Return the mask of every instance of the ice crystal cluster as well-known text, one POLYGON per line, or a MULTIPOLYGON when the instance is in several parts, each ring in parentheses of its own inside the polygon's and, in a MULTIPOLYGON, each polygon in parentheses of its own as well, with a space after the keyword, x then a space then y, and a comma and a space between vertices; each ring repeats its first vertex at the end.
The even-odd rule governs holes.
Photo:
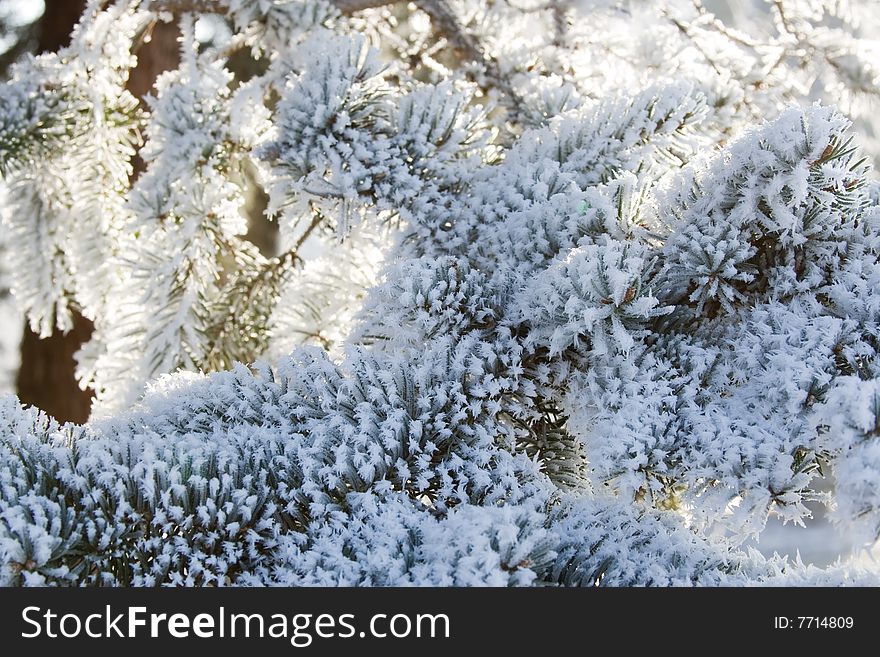
POLYGON ((18 61, 0 92, 0 169, 8 194, 2 210, 13 292, 36 332, 68 329, 73 309, 95 321, 97 333, 79 354, 80 381, 97 393, 91 422, 64 426, 9 396, 0 402, 0 581, 15 585, 696 585, 877 583, 877 574, 842 562, 823 570, 744 548, 773 515, 798 524, 823 502, 840 528, 871 547, 880 535, 880 213, 864 109, 878 92, 873 13, 859 2, 780 0, 766 3, 774 22, 762 32, 742 32, 691 0, 550 2, 309 0, 91 1, 67 49, 18 61), (174 21, 180 28, 180 66, 163 74, 142 104, 125 89, 140 46, 156 21, 174 21), (263 192, 280 237, 276 253, 266 253, 249 240, 245 206, 251 185, 263 192), (243 76, 228 63, 242 52, 256 64, 243 76))

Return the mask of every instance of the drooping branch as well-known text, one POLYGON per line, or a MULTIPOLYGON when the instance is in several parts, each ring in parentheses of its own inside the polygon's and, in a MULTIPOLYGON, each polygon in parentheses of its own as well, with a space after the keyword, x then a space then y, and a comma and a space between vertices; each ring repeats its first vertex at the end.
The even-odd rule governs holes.
MULTIPOLYGON (((520 114, 521 99, 506 76, 500 70, 494 58, 487 54, 479 39, 465 28, 445 0, 415 0, 413 4, 430 16, 432 23, 437 34, 447 39, 450 45, 459 55, 463 61, 475 63, 481 67, 486 85, 499 90, 507 99, 509 109, 514 119, 520 114)), ((150 4, 155 11, 165 11, 175 13, 192 12, 225 13, 227 9, 224 5, 213 0, 156 0, 150 4)), ((400 0, 330 0, 343 15, 350 15, 360 11, 391 5, 398 4, 400 0)))
POLYGON ((496 88, 504 94, 508 101, 508 107, 514 119, 520 114, 521 100, 509 80, 500 70, 494 58, 487 54, 476 36, 466 30, 445 0, 418 0, 414 3, 423 11, 429 15, 437 33, 445 37, 464 60, 474 62, 482 66, 485 79, 489 86, 496 88))

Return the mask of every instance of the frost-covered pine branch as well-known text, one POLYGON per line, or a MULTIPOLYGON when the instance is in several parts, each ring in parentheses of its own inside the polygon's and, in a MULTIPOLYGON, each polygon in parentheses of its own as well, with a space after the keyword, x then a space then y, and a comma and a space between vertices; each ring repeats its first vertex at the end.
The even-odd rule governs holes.
POLYGON ((877 573, 846 562, 821 570, 742 547, 774 517, 801 524, 823 503, 839 529, 871 549, 880 537, 878 314, 880 307, 880 194, 859 131, 865 116, 813 100, 840 84, 863 96, 877 92, 876 76, 847 63, 869 47, 859 6, 789 0, 767 3, 778 19, 769 33, 726 24, 696 1, 590 2, 580 9, 541 1, 501 2, 152 2, 91 2, 67 50, 18 62, 0 93, 0 168, 7 191, 3 211, 14 293, 33 326, 46 333, 67 327, 71 308, 96 321, 96 336, 79 354, 81 380, 96 389, 95 417, 84 426, 62 425, 8 397, 0 405, 0 579, 14 585, 697 585, 877 583, 877 573), (180 65, 157 79, 154 95, 139 104, 124 88, 144 29, 159 19, 180 27, 180 65), (262 252, 248 238, 247 198, 256 184, 280 233, 277 252, 262 252), (232 54, 251 61, 247 74, 230 63, 232 54), (136 177, 130 164, 135 151, 146 166, 136 177), (827 23, 842 35, 829 50, 827 23))

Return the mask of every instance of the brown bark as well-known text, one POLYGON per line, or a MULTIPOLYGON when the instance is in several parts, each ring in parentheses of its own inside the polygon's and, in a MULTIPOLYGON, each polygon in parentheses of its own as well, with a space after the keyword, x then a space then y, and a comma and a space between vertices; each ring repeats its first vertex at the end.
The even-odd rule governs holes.
POLYGON ((80 389, 74 377, 75 363, 74 354, 91 335, 94 325, 88 320, 75 312, 72 330, 65 334, 57 331, 47 338, 41 339, 26 326, 20 349, 21 363, 16 382, 18 396, 22 403, 37 406, 60 421, 85 422, 89 414, 92 396, 91 392, 80 389))
MULTIPOLYGON (((85 422, 89 417, 93 392, 80 390, 75 378, 75 353, 91 336, 94 327, 91 321, 75 312, 72 330, 65 334, 57 331, 48 338, 40 340, 26 325, 20 349, 21 363, 16 382, 18 396, 22 403, 37 406, 60 421, 85 422)), ((152 29, 150 40, 144 43, 138 52, 138 66, 130 73, 129 90, 140 98, 152 89, 156 77, 162 72, 176 66, 178 61, 177 26, 157 23, 152 29)), ((68 44, 71 31, 84 10, 85 0, 48 0, 40 28, 39 47, 41 52, 53 51, 68 44)), ((134 162, 136 173, 143 168, 139 159, 134 162)))
POLYGON ((164 23, 156 21, 146 31, 147 38, 137 51, 137 64, 130 74, 127 88, 135 97, 142 98, 153 90, 153 86, 157 77, 163 72, 176 68, 179 62, 178 26, 173 23, 164 23))
MULTIPOLYGON (((167 23, 155 22, 148 27, 145 33, 146 37, 137 51, 137 66, 130 72, 127 88, 136 97, 143 101, 143 97, 153 92, 156 79, 163 72, 173 69, 178 66, 180 54, 178 41, 179 29, 175 23, 167 23)), ((132 160, 133 170, 132 181, 138 177, 145 169, 145 164, 137 153, 132 160)))
POLYGON ((70 36, 73 28, 79 20, 86 6, 85 0, 45 0, 45 10, 40 22, 38 40, 38 51, 43 52, 53 52, 70 44, 70 36))

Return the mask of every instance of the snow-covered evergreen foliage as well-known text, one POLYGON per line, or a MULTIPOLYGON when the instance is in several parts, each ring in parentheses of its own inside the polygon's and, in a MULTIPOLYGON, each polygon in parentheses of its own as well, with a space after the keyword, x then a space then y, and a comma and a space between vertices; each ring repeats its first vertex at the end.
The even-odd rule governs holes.
POLYGON ((0 582, 19 585, 697 585, 878 583, 877 573, 843 563, 821 570, 742 548, 774 515, 800 524, 815 501, 828 504, 839 527, 872 547, 880 535, 880 195, 850 117, 808 95, 846 93, 845 111, 860 122, 855 100, 879 93, 860 3, 775 0, 776 32, 758 36, 737 32, 694 1, 501 2, 424 0, 407 5, 366 0, 92 1, 66 50, 20 61, 0 93, 0 169, 9 193, 2 212, 15 294, 34 328, 45 334, 68 327, 72 307, 96 321, 96 336, 80 353, 81 382, 96 389, 95 418, 84 426, 62 425, 8 396, 0 405, 0 582), (181 66, 162 75, 143 107, 124 88, 141 38, 154 20, 179 21, 181 66), (246 238, 245 200, 255 177, 281 233, 278 253, 263 253, 246 238), (207 12, 230 28, 227 41, 198 43, 196 21, 207 12), (235 77, 227 57, 244 50, 260 65, 251 77, 235 77), (146 169, 134 177, 130 161, 137 149, 146 169))

